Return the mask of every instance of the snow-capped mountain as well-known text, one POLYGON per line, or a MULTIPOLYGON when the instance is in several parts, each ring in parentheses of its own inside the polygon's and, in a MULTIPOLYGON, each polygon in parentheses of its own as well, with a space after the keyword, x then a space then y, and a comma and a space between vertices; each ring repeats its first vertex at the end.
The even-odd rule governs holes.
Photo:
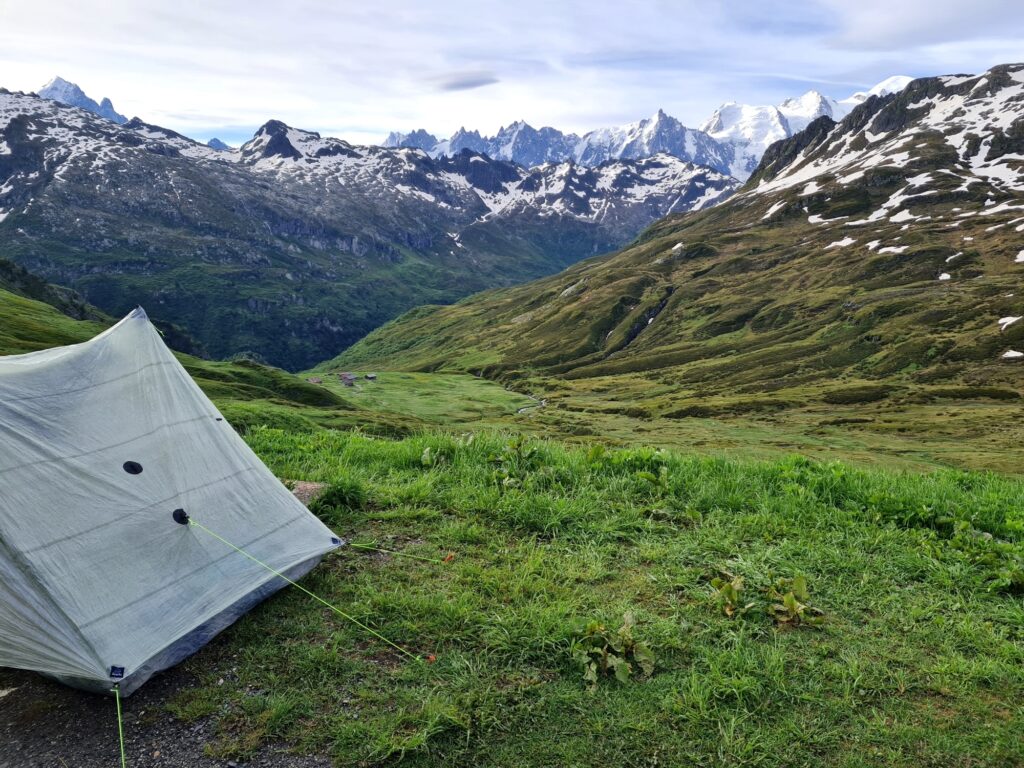
MULTIPOLYGON (((827 184, 838 194, 843 188, 862 183, 877 168, 912 174, 907 183, 865 219, 844 222, 845 227, 859 227, 874 222, 915 220, 910 210, 917 197, 922 204, 933 203, 926 196, 941 194, 943 203, 958 198, 976 202, 982 189, 985 207, 1024 193, 1024 144, 1018 136, 1024 120, 1024 64, 998 66, 981 76, 955 75, 911 81, 895 98, 868 105, 839 124, 826 119, 766 154, 756 176, 758 183, 744 197, 800 188, 800 195, 816 194, 827 184)), ((957 218, 993 215, 994 209, 963 212, 964 207, 956 207, 957 218)), ((1019 200, 1014 200, 1012 209, 1024 209, 1019 200)))
POLYGON ((669 213, 707 207, 728 196, 738 186, 734 179, 668 155, 584 167, 570 162, 544 164, 530 169, 467 150, 434 159, 421 150, 359 146, 270 120, 240 149, 216 149, 136 118, 118 126, 83 109, 0 89, 0 255, 84 294, 91 302, 115 314, 135 303, 186 327, 216 356, 252 349, 270 362, 296 368, 311 365, 403 311, 426 302, 450 302, 472 292, 548 274, 583 258, 621 247, 653 221, 669 213))
POLYGON ((38 91, 39 96, 59 102, 66 105, 85 109, 99 116, 118 124, 123 124, 127 122, 127 118, 115 111, 110 99, 104 98, 98 103, 86 95, 79 86, 56 76, 38 91))
POLYGON ((465 149, 530 167, 544 163, 570 160, 588 167, 615 159, 637 159, 663 153, 726 173, 744 181, 753 172, 767 147, 802 130, 816 118, 825 115, 839 120, 870 96, 898 92, 912 79, 895 75, 865 92, 859 92, 839 101, 812 90, 776 105, 758 106, 726 102, 697 129, 689 128, 660 109, 653 117, 620 126, 597 129, 584 134, 565 133, 550 127, 536 129, 521 120, 503 128, 493 137, 483 136, 477 131, 461 128, 448 139, 441 140, 422 128, 406 134, 392 132, 385 140, 384 147, 418 147, 433 157, 450 155, 465 149))
POLYGON ((732 152, 731 147, 723 147, 702 132, 685 127, 680 121, 659 110, 654 116, 626 125, 594 130, 581 136, 548 127, 537 129, 522 121, 503 127, 493 137, 483 136, 477 131, 461 128, 448 139, 440 140, 421 128, 408 134, 390 133, 384 143, 385 147, 415 147, 423 150, 433 157, 448 156, 467 149, 498 159, 532 167, 546 163, 571 161, 588 167, 618 159, 640 159, 663 154, 728 173, 731 166, 732 152))
POLYGON ((801 131, 817 118, 827 116, 837 121, 842 119, 854 108, 872 96, 879 96, 901 91, 913 79, 905 76, 894 76, 883 81, 866 92, 859 92, 839 101, 811 89, 801 96, 788 99, 777 105, 757 106, 728 102, 719 107, 699 128, 714 139, 733 148, 733 161, 728 171, 737 178, 745 180, 754 171, 767 148, 777 141, 786 139, 801 131))
POLYGON ((839 102, 846 107, 846 113, 865 101, 872 96, 881 96, 902 91, 914 79, 907 76, 897 75, 886 79, 876 85, 867 92, 857 92, 839 102))

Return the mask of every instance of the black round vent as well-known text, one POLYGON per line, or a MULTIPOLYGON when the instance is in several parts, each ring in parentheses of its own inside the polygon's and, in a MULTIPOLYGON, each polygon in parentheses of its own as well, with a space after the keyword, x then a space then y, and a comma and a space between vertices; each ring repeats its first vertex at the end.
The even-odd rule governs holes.
POLYGON ((123 469, 128 473, 133 475, 137 475, 142 473, 143 469, 142 465, 135 461, 128 461, 123 464, 123 469))

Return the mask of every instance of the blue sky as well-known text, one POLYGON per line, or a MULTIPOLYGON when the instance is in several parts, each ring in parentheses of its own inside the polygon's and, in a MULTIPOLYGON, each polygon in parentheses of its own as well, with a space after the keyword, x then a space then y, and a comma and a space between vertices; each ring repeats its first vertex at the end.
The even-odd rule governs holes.
POLYGON ((1024 0, 590 0, 497 2, 456 0, 440 3, 391 0, 376 3, 320 0, 217 2, 149 0, 0 0, 0 85, 14 90, 35 90, 56 74, 78 83, 92 98, 110 97, 118 110, 199 138, 215 136, 238 144, 269 118, 359 142, 380 141, 388 131, 423 127, 444 137, 462 125, 490 132, 517 119, 577 131, 639 119, 663 108, 689 125, 699 125, 720 102, 774 103, 813 88, 840 99, 896 73, 916 76, 981 71, 997 63, 1024 60, 1024 0))

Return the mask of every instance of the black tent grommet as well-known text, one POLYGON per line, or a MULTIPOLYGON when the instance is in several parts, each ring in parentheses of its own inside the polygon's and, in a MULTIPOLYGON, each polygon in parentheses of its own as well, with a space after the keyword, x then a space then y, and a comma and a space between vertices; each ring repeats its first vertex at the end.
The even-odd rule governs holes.
POLYGON ((124 471, 130 474, 135 475, 142 474, 143 468, 141 464, 135 461, 128 461, 123 464, 124 471))
POLYGON ((172 515, 172 519, 177 523, 181 525, 187 525, 189 522, 189 517, 184 509, 178 508, 173 511, 172 515))

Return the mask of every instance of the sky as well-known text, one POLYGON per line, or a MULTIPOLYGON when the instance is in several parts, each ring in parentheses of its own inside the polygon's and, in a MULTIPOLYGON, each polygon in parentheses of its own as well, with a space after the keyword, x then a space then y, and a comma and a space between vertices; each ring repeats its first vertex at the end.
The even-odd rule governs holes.
POLYGON ((519 0, 512 2, 476 0, 357 2, 353 0, 249 0, 245 2, 178 0, 0 0, 0 87, 33 92, 57 74, 80 85, 93 99, 111 98, 118 111, 204 140, 216 136, 237 146, 269 119, 362 143, 380 143, 388 132, 424 128, 443 138, 462 126, 490 133, 516 120, 578 132, 633 121, 663 110, 696 127, 722 102, 774 103, 812 88, 839 99, 896 74, 915 76, 979 72, 999 63, 1024 60, 1024 0, 519 0))

